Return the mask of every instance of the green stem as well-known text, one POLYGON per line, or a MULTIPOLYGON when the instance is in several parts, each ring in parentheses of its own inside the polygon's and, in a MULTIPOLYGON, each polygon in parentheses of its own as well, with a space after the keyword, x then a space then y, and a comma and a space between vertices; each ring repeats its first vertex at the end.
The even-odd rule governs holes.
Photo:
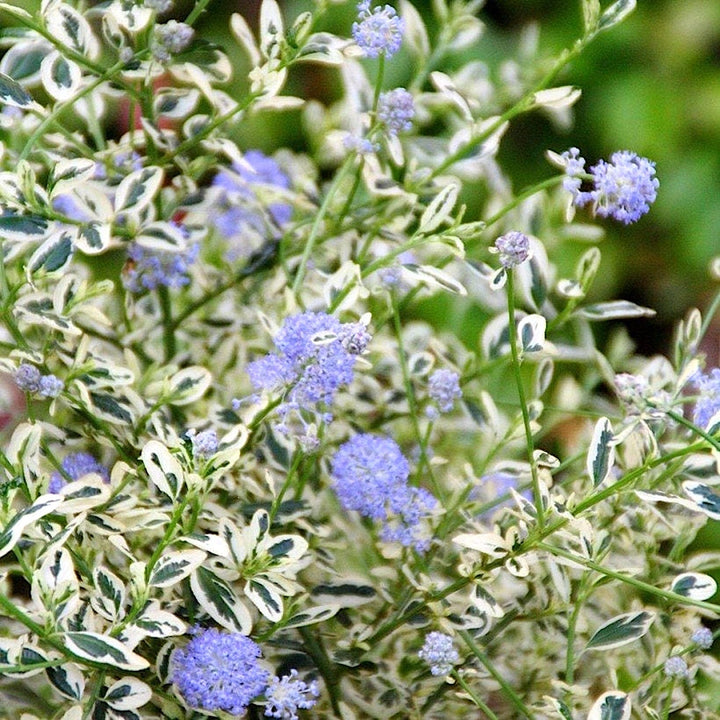
POLYGON ((279 492, 273 501, 272 505, 269 512, 269 522, 272 523, 282 503, 282 499, 290 487, 301 461, 302 461, 303 455, 300 451, 296 451, 292 460, 291 466, 288 470, 286 478, 279 492))
POLYGON ((169 290, 166 286, 162 285, 158 288, 158 296, 161 308, 163 328, 163 341, 165 362, 169 363, 176 354, 176 349, 175 327, 172 316, 172 305, 169 290))
POLYGON ((679 424, 684 426, 690 430, 694 434, 702 438, 710 444, 716 450, 720 451, 720 442, 715 438, 693 423, 686 419, 680 414, 672 410, 667 410, 666 414, 679 424))
POLYGON ((324 680, 335 716, 339 718, 343 717, 339 704, 340 692, 340 668, 332 663, 318 636, 317 632, 306 626, 297 629, 303 639, 304 643, 304 648, 313 660, 324 680))
POLYGON ((536 460, 534 456, 534 444, 529 413, 526 400, 521 371, 521 366, 517 343, 517 329, 515 319, 514 281, 513 268, 508 268, 506 287, 509 326, 508 333, 513 367, 525 433, 527 453, 532 475, 534 502, 537 515, 538 525, 542 530, 545 520, 541 484, 536 460))
POLYGON ((190 13, 187 17, 184 22, 188 25, 193 25, 204 11, 208 4, 209 4, 210 0, 198 0, 190 13))
POLYGON ((720 612, 720 605, 698 600, 670 591, 662 589, 621 572, 617 572, 576 554, 541 541, 536 544, 537 549, 546 551, 553 555, 565 558, 607 577, 615 579, 633 587, 638 590, 670 602, 700 608, 715 613, 720 612))
POLYGON ((353 165, 355 161, 355 154, 350 154, 335 177, 323 200, 314 220, 301 257, 300 263, 297 269, 296 276, 292 288, 293 293, 297 298, 305 277, 307 265, 319 235, 321 225, 327 213, 332 200, 353 165))
POLYGON ((460 636, 464 641, 473 654, 488 671, 500 686, 502 692, 521 715, 532 720, 533 716, 529 711, 519 696, 476 644, 471 635, 466 631, 460 631, 460 636))
POLYGON ((470 697, 478 708, 491 720, 498 720, 498 717, 487 705, 470 687, 461 675, 455 670, 452 671, 452 676, 463 689, 470 697))
POLYGON ((419 424, 417 402, 407 362, 406 353, 404 349, 401 320, 395 294, 392 298, 393 316, 393 327, 398 346, 398 352, 402 375, 409 408, 409 414, 418 446, 420 450, 420 457, 418 463, 418 471, 423 466, 425 467, 433 489, 440 500, 444 501, 444 491, 435 478, 427 456, 426 444, 419 424))

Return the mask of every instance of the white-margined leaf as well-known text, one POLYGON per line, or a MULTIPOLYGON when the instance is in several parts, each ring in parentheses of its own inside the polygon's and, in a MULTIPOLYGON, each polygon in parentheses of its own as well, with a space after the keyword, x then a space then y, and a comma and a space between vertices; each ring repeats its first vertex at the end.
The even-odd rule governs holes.
POLYGON ((262 545, 263 552, 267 553, 276 563, 291 562, 297 561, 307 552, 308 546, 308 542, 302 537, 298 535, 279 535, 271 538, 262 545))
POLYGON ((15 468, 16 472, 30 482, 35 482, 40 475, 40 446, 42 435, 42 430, 40 424, 25 422, 20 424, 15 428, 5 451, 7 459, 15 468))
POLYGON ((177 499, 184 484, 184 473, 179 462, 161 442, 152 439, 144 447, 141 454, 141 458, 151 481, 158 489, 173 500, 177 499))
POLYGON ((263 0, 260 10, 260 16, 259 20, 260 28, 260 37, 259 48, 265 58, 270 59, 278 57, 280 48, 280 43, 283 35, 284 25, 280 8, 276 0, 263 0))
POLYGON ((283 603, 282 598, 278 592, 269 584, 260 577, 256 577, 248 581, 244 588, 245 596, 252 602, 262 615, 272 622, 277 622, 281 620, 283 615, 283 603))
POLYGON ((609 691, 601 695, 594 703, 588 715, 587 720, 630 720, 631 714, 631 702, 628 695, 619 691, 609 691))
POLYGON ((116 191, 115 204, 116 213, 131 211, 138 213, 151 203, 161 186, 163 178, 163 169, 158 167, 150 166, 133 172, 123 179, 116 191))
POLYGON ((689 498, 693 501, 695 509, 705 514, 715 520, 720 520, 720 495, 716 494, 708 485, 699 482, 691 481, 686 481, 682 485, 684 491, 689 498))
POLYGON ((135 242, 139 245, 152 251, 169 252, 181 252, 185 250, 187 246, 186 238, 181 229, 177 226, 171 223, 158 221, 149 224, 143 227, 141 233, 135 238, 135 242))
POLYGON ((0 74, 8 76, 14 80, 22 86, 34 86, 40 81, 40 68, 43 58, 53 49, 46 40, 42 39, 21 42, 8 49, 0 60, 0 74))
POLYGON ((17 82, 12 78, 0 72, 0 105, 4 105, 23 109, 27 109, 33 107, 35 103, 31 95, 17 82))
POLYGON ((290 628, 301 627, 322 622, 334 616, 340 609, 340 605, 329 604, 331 605, 322 605, 303 610, 296 613, 283 623, 283 628, 290 628))
MULTIPOLYGON (((472 122, 473 119, 472 114, 466 99, 458 90, 455 84, 448 74, 438 71, 434 71, 430 73, 430 80, 432 84, 440 94, 459 110, 465 120, 472 122)), ((450 148, 448 152, 454 152, 456 148, 450 148)))
POLYGON ((502 608, 492 595, 485 590, 479 583, 475 583, 472 588, 470 595, 470 600, 475 607, 481 612, 492 618, 501 618, 505 614, 502 608))
POLYGON ((74 231, 62 229, 52 234, 38 247, 28 261, 27 266, 27 273, 32 274, 41 270, 48 273, 63 270, 70 261, 74 248, 74 231))
POLYGON ((509 549, 505 540, 499 535, 495 533, 463 533, 452 538, 452 541, 462 547, 482 553, 492 557, 501 557, 507 554, 509 549))
POLYGON ((462 284, 448 273, 435 267, 426 265, 420 266, 413 264, 404 264, 403 266, 406 270, 420 278, 422 281, 431 287, 439 288, 462 296, 467 295, 467 290, 462 284))
POLYGON ((573 280, 567 279, 560 279, 556 286, 557 293, 563 297, 569 299, 579 299, 584 298, 585 294, 580 284, 573 280))
POLYGON ((208 557, 204 551, 196 549, 188 549, 186 550, 169 552, 162 555, 155 565, 150 576, 149 585, 160 587, 169 587, 179 582, 184 578, 188 576, 208 557))
POLYGON ((13 548, 20 538, 24 530, 42 517, 54 511, 62 501, 62 496, 51 494, 46 494, 38 497, 31 506, 22 510, 15 515, 0 532, 0 557, 4 555, 13 548))
POLYGON ((646 634, 655 618, 654 613, 643 611, 637 611, 616 616, 596 630, 587 644, 587 649, 610 650, 632 642, 642 637, 646 634))
POLYGON ((150 22, 153 16, 153 10, 149 7, 138 4, 118 2, 114 2, 109 5, 108 11, 113 17, 117 24, 132 35, 135 35, 143 30, 150 22))
POLYGON ((247 54, 252 67, 260 66, 261 60, 261 56, 252 32, 243 16, 238 13, 232 13, 230 20, 230 28, 234 37, 243 48, 247 54))
POLYGON ((595 425, 586 460, 586 468, 595 488, 609 477, 614 465, 615 459, 614 431, 610 422, 607 418, 600 418, 595 425))
POLYGON ((556 110, 571 107, 581 95, 581 90, 573 86, 563 86, 559 87, 549 88, 535 93, 533 100, 536 106, 543 107, 556 110))
POLYGON ((717 582, 710 576, 702 573, 688 572, 678 575, 673 581, 671 587, 671 591, 688 598, 702 601, 710 599, 717 591, 717 582))
POLYGON ((69 60, 54 50, 43 59, 41 67, 41 77, 44 88, 51 97, 60 102, 67 101, 77 94, 82 86, 82 73, 80 67, 75 63, 69 60))
POLYGON ((325 32, 318 32, 311 35, 304 44, 296 57, 296 61, 312 62, 325 65, 336 66, 342 65, 345 60, 343 53, 343 41, 336 36, 325 32))
POLYGON ((24 324, 40 326, 57 331, 65 336, 77 336, 81 334, 80 329, 68 319, 54 312, 53 298, 41 293, 30 293, 15 301, 14 311, 24 324))
POLYGON ((171 613, 160 609, 158 601, 153 600, 145 607, 140 615, 128 627, 129 633, 137 632, 143 636, 162 638, 183 635, 187 630, 187 625, 181 620, 171 613))
POLYGON ((212 382, 212 375, 207 369, 201 366, 193 366, 184 368, 173 375, 169 381, 169 390, 168 401, 175 405, 185 405, 200 399, 210 386, 212 382))
POLYGON ((111 222, 113 215, 113 207, 109 198, 94 184, 87 183, 76 186, 71 193, 71 198, 83 215, 88 218, 88 223, 93 221, 104 223, 111 222))
POLYGON ((588 320, 595 321, 634 318, 643 317, 651 317, 655 315, 655 311, 650 309, 625 300, 603 302, 585 306, 576 310, 575 314, 588 320))
POLYGON ((114 638, 94 632, 82 631, 69 631, 62 636, 67 649, 79 657, 125 670, 132 671, 142 670, 149 667, 149 662, 144 658, 131 651, 119 641, 114 638))
POLYGON ((70 553, 63 546, 50 551, 43 560, 38 571, 34 576, 42 593, 51 598, 58 598, 71 588, 78 588, 78 582, 70 553))
POLYGON ((96 222, 84 223, 79 229, 75 242, 78 249, 82 252, 88 255, 93 255, 105 252, 111 245, 112 241, 111 230, 111 226, 106 223, 96 222))
POLYGON ((518 338, 522 352, 527 353, 539 352, 543 350, 545 343, 545 332, 547 324, 545 317, 537 314, 530 314, 521 319, 517 326, 517 332, 518 338))
POLYGON ((427 58, 430 52, 430 48, 427 30, 420 14, 416 8, 407 0, 401 0, 400 5, 400 14, 404 23, 404 41, 412 52, 417 56, 421 58, 427 58))
POLYGON ((121 711, 136 709, 144 705, 149 702, 152 696, 152 690, 147 684, 133 677, 123 677, 108 688, 104 695, 103 700, 114 709, 121 711))
POLYGON ((459 186, 455 183, 449 183, 444 186, 427 207, 421 217, 419 225, 418 232, 426 235, 431 233, 437 229, 440 225, 448 219, 456 203, 459 192, 459 186))
POLYGON ((105 566, 98 566, 93 571, 93 582, 98 594, 91 596, 91 603, 94 609, 107 619, 112 621, 124 617, 125 589, 123 582, 105 566))
POLYGON ((27 214, 20 214, 10 209, 4 209, 0 215, 0 235, 4 240, 14 242, 36 241, 44 238, 49 228, 49 224, 47 220, 39 216, 27 214))
POLYGON ((46 675, 49 681, 59 693, 68 699, 78 701, 82 699, 85 687, 85 678, 79 667, 73 663, 68 663, 55 667, 50 667, 46 669, 46 675))
POLYGON ((58 3, 51 6, 44 18, 46 28, 52 37, 71 48, 78 53, 91 60, 97 60, 100 54, 100 45, 89 23, 77 10, 65 3, 58 3))
POLYGON ((632 12, 636 6, 636 0, 617 0, 601 14, 597 27, 598 31, 609 29, 620 22, 632 12))
POLYGON ((310 593, 313 600, 322 604, 333 605, 340 607, 354 607, 366 604, 374 600, 377 596, 377 591, 369 584, 361 580, 345 580, 331 583, 324 583, 313 587, 310 593))
POLYGON ((583 23, 584 29, 587 34, 591 34, 596 29, 601 9, 600 0, 582 0, 583 23))
POLYGON ((96 165, 94 161, 88 158, 75 158, 71 159, 61 159, 53 165, 48 183, 51 190, 50 197, 53 198, 60 194, 67 193, 75 187, 84 183, 92 178, 96 170, 96 165))
POLYGON ((174 88, 160 90, 155 96, 153 104, 155 113, 160 116, 173 119, 184 119, 190 115, 197 105, 200 99, 200 93, 194 88, 174 88))
POLYGON ((191 576, 190 582, 192 591, 202 608, 221 626, 233 632, 237 632, 248 635, 252 628, 252 618, 247 608, 235 594, 232 588, 223 580, 206 568, 199 566, 191 576))
POLYGON ((16 661, 17 664, 27 669, 26 671, 13 673, 13 677, 21 677, 25 678, 42 673, 43 669, 42 665, 48 662, 49 658, 43 649, 29 643, 25 642, 20 646, 16 661))
POLYGON ((135 416, 133 407, 128 397, 122 393, 117 392, 111 395, 106 393, 98 392, 90 392, 89 395, 93 409, 97 416, 113 424, 120 425, 133 425, 135 421, 135 416))

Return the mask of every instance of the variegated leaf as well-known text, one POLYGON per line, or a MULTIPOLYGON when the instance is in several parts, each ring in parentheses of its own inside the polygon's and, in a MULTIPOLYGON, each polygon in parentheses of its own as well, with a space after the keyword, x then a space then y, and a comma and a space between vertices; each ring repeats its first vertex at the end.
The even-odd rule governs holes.
POLYGON ((200 565, 191 577, 190 583, 193 594, 205 611, 219 624, 230 631, 249 634, 252 628, 252 619, 248 610, 235 594, 231 587, 224 581, 209 570, 200 565))
POLYGON ((149 579, 149 584, 156 587, 169 587, 179 582, 184 578, 189 576, 207 557, 204 551, 196 549, 189 549, 169 552, 162 555, 154 566, 149 579))
POLYGON ((654 613, 643 611, 637 611, 616 616, 596 630, 587 644, 587 649, 610 650, 632 642, 642 637, 646 634, 655 618, 654 613))
POLYGON ((149 667, 149 662, 144 658, 130 650, 120 642, 114 638, 94 632, 82 631, 69 631, 62 636, 67 649, 79 657, 118 668, 122 670, 133 671, 142 670, 149 667))

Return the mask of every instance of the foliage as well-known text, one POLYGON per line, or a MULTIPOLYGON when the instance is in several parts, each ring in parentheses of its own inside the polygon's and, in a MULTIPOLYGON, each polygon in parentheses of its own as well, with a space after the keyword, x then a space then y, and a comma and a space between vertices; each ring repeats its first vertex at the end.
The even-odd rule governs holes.
POLYGON ((579 148, 547 149, 547 178, 516 190, 498 158, 507 129, 530 111, 567 121, 581 92, 557 80, 566 66, 633 12, 635 0, 582 0, 583 34, 554 58, 528 51, 505 61, 499 80, 462 53, 484 39, 481 2, 434 0, 430 24, 409 0, 378 8, 362 1, 344 35, 319 30, 333 3, 317 0, 309 11, 287 18, 275 0, 263 0, 256 28, 238 13, 229 20, 235 49, 214 45, 193 30, 211 0, 197 0, 187 16, 172 19, 169 0, 113 1, 99 5, 47 0, 34 10, 0 3, 7 24, 0 61, 0 311, 6 442, 0 458, 0 672, 8 717, 63 719, 248 717, 429 718, 712 718, 719 710, 707 689, 720 675, 714 656, 718 554, 688 550, 707 519, 720 520, 720 371, 707 367, 697 350, 720 303, 720 293, 704 315, 693 308, 679 327, 671 359, 639 357, 619 336, 602 350, 594 338, 597 323, 650 317, 653 311, 625 300, 588 300, 601 260, 602 222, 642 223, 664 181, 651 161, 625 149, 586 164, 579 148), (234 129, 281 113, 299 118, 305 146, 268 155, 232 141, 234 129), (308 63, 335 74, 343 94, 325 102, 283 93, 308 63), (448 297, 457 316, 475 318, 469 328, 420 320, 425 300, 448 297), (388 86, 391 64, 405 57, 412 71, 405 88, 388 86), (582 249, 571 273, 561 257, 568 241, 582 249), (250 70, 245 79, 231 60, 240 50, 250 70))

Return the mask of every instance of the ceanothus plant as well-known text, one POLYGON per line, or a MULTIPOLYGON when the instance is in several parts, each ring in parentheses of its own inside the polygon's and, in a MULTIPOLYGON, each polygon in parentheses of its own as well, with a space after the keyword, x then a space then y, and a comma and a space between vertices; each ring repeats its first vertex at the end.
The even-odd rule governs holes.
POLYGON ((513 119, 535 110, 567 119, 581 92, 556 80, 589 43, 633 11, 635 0, 580 0, 583 22, 576 43, 552 59, 526 41, 521 57, 504 59, 498 78, 471 51, 485 41, 479 0, 385 5, 316 0, 294 18, 274 0, 262 0, 257 28, 235 12, 224 48, 209 41, 195 25, 213 1, 196 0, 188 14, 171 0, 0 3, 4 27, 0 60, 0 328, 4 440, 0 458, 0 673, 4 716, 29 720, 257 718, 455 718, 591 720, 717 718, 720 669, 712 654, 720 605, 713 602, 718 554, 691 552, 691 542, 708 518, 720 520, 720 370, 707 365, 697 350, 720 301, 680 322, 672 359, 636 357, 620 335, 598 345, 593 324, 649 316, 653 311, 623 300, 590 301, 603 224, 643 222, 668 172, 628 149, 588 166, 578 147, 548 151, 548 179, 516 190, 497 156, 513 119), (304 146, 267 153, 234 141, 236 127, 287 111, 300 123, 304 146), (336 86, 324 102, 283 93, 300 65, 321 64, 336 86), (556 261, 578 241, 585 244, 573 273, 556 261), (238 47, 250 70, 233 67, 238 47))

